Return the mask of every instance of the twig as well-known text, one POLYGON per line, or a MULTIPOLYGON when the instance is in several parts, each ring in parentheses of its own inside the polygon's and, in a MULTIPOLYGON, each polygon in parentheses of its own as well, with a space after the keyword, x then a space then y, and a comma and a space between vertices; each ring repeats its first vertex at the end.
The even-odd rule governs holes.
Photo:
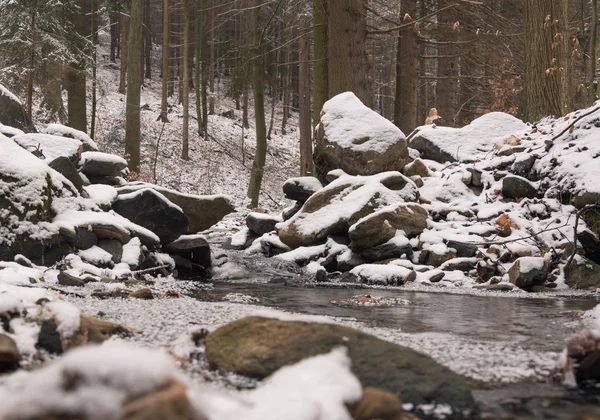
POLYGON ((600 107, 597 107, 586 113, 581 115, 577 118, 563 130, 557 135, 552 138, 551 141, 552 143, 559 138, 565 133, 571 129, 574 125, 582 119, 600 110, 600 107))
POLYGON ((569 272, 577 252, 578 232, 578 225, 580 217, 586 212, 591 209, 599 206, 600 205, 599 201, 593 204, 589 204, 585 206, 576 213, 576 217, 575 221, 574 230, 573 248, 570 256, 565 266, 564 271, 566 275, 569 272))

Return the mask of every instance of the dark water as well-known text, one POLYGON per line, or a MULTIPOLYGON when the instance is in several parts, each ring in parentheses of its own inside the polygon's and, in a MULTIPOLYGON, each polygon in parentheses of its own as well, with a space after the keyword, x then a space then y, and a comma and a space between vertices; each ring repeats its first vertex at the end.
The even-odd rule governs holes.
MULTIPOLYGON (((531 350, 560 352, 564 346, 565 340, 572 332, 582 328, 581 314, 597 305, 598 298, 590 295, 573 297, 541 298, 440 293, 417 291, 335 287, 303 283, 302 277, 294 267, 257 257, 249 258, 233 254, 233 259, 241 269, 235 280, 216 279, 210 295, 239 293, 257 298, 259 305, 272 307, 305 314, 354 318, 366 326, 400 330, 404 333, 449 333, 460 339, 473 341, 510 343, 531 350), (399 299, 399 304, 390 307, 367 306, 340 306, 329 303, 333 299, 347 299, 355 295, 368 295, 399 299)), ((545 383, 523 383, 483 390, 476 390, 474 394, 481 408, 480 419, 548 419, 583 420, 600 419, 600 391, 568 391, 559 384, 545 383)), ((202 300, 208 296, 198 296, 202 300)))

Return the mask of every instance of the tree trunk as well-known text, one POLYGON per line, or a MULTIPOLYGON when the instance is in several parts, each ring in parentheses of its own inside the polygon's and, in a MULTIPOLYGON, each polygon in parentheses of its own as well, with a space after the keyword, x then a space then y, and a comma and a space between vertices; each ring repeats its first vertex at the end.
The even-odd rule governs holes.
POLYGON ((92 22, 91 28, 92 28, 92 73, 92 103, 90 133, 90 138, 94 139, 95 137, 97 102, 97 42, 98 38, 97 23, 97 0, 91 0, 92 4, 91 16, 92 22))
POLYGON ((202 30, 200 8, 199 2, 196 1, 195 6, 195 23, 194 27, 195 31, 195 48, 196 52, 195 67, 195 94, 196 112, 198 128, 198 135, 202 137, 204 134, 204 128, 202 110, 201 87, 201 50, 202 30))
POLYGON ((123 10, 120 17, 121 35, 120 34, 121 39, 120 70, 120 80, 118 92, 122 94, 126 93, 127 68, 128 58, 128 19, 125 10, 123 10))
MULTIPOLYGON (((84 63, 81 61, 72 63, 68 68, 67 73, 68 111, 68 126, 87 133, 87 108, 86 85, 86 72, 84 63)), ((80 0, 76 3, 80 6, 77 12, 75 25, 78 33, 83 37, 89 36, 90 31, 89 22, 86 18, 86 15, 89 11, 85 0, 80 0)), ((86 46, 85 50, 87 54, 89 51, 86 46)))
POLYGON ((366 12, 364 0, 327 0, 327 45, 331 48, 327 48, 328 66, 328 96, 331 97, 350 90, 368 107, 373 107, 373 100, 369 81, 365 47, 366 37, 366 12))
POLYGON ((36 13, 34 10, 31 14, 30 28, 32 39, 32 43, 30 52, 29 63, 27 87, 27 96, 26 103, 27 113, 30 119, 32 116, 33 87, 34 78, 35 60, 35 45, 34 41, 36 37, 35 33, 36 31, 36 13))
POLYGON ((115 0, 111 0, 110 4, 111 8, 109 11, 110 31, 111 40, 110 49, 110 62, 116 62, 119 38, 118 33, 118 24, 119 14, 115 9, 117 8, 115 0))
POLYGON ((597 91, 598 86, 596 78, 596 54, 598 31, 598 9, 597 0, 591 0, 592 19, 591 24, 590 46, 589 50, 590 60, 589 83, 590 101, 592 103, 598 99, 597 91))
POLYGON ((299 111, 300 149, 301 176, 304 176, 313 174, 312 147, 312 132, 310 104, 310 85, 309 42, 309 36, 308 27, 299 40, 299 111))
POLYGON ((128 49, 130 52, 127 59, 127 85, 126 108, 126 129, 125 140, 126 138, 125 153, 128 158, 128 163, 129 169, 133 172, 139 172, 140 168, 140 106, 141 76, 140 70, 142 65, 141 55, 133 52, 139 51, 142 47, 142 39, 143 35, 142 30, 144 0, 132 0, 130 16, 130 24, 128 44, 128 49))
POLYGON ((283 57, 284 63, 282 67, 281 73, 282 81, 282 122, 282 134, 285 135, 287 128, 287 121, 289 117, 289 105, 290 107, 289 98, 289 73, 290 75, 289 67, 290 47, 285 49, 285 53, 283 57))
POLYGON ((215 91, 215 59, 216 61, 215 52, 215 41, 216 43, 215 34, 215 1, 211 0, 211 7, 210 30, 210 62, 209 67, 210 75, 209 73, 210 93, 210 108, 209 112, 212 116, 215 112, 215 101, 214 97, 215 91))
POLYGON ((182 82, 183 88, 183 121, 182 144, 182 160, 189 160, 189 147, 188 143, 189 135, 189 4, 189 0, 183 0, 183 20, 184 32, 183 39, 184 37, 183 48, 183 78, 182 82))
POLYGON ((251 12, 251 22, 252 36, 254 47, 253 53, 254 57, 252 65, 252 81, 254 97, 256 133, 256 151, 252 169, 250 182, 248 192, 248 196, 251 200, 251 208, 258 207, 260 191, 266 158, 267 145, 264 100, 264 61, 261 34, 259 23, 261 0, 254 0, 254 6, 251 12))
POLYGON ((324 104, 329 98, 328 94, 327 47, 327 32, 328 34, 327 19, 326 0, 313 0, 313 12, 314 28, 313 33, 314 43, 313 47, 314 53, 313 76, 313 91, 314 113, 313 119, 315 126, 319 123, 321 110, 324 104))
POLYGON ((568 31, 567 0, 524 0, 525 46, 525 66, 524 89, 520 112, 523 119, 530 122, 536 121, 547 115, 560 116, 570 112, 572 105, 570 70, 569 38, 568 31))
POLYGON ((169 51, 170 46, 169 45, 169 28, 170 30, 169 21, 169 0, 163 0, 163 24, 162 57, 162 84, 161 107, 161 112, 158 119, 164 123, 169 122, 168 117, 168 97, 169 51))
MULTIPOLYGON (((206 141, 208 138, 208 75, 209 71, 208 66, 208 58, 209 52, 207 28, 208 13, 202 13, 201 22, 201 35, 202 33, 201 48, 202 74, 202 115, 203 131, 202 129, 206 141)), ((206 9, 207 0, 202 0, 202 10, 206 9)))
POLYGON ((144 45, 145 67, 145 79, 151 79, 152 48, 152 42, 151 19, 151 0, 146 0, 146 3, 144 11, 144 45))
MULTIPOLYGON (((460 96, 459 67, 459 49, 455 43, 458 39, 458 32, 454 27, 455 23, 459 20, 458 7, 452 7, 441 12, 439 18, 440 28, 440 39, 447 43, 438 48, 438 79, 436 82, 436 107, 438 112, 442 119, 441 125, 453 127, 458 113, 460 96)), ((451 0, 448 0, 441 3, 442 6, 448 6, 451 0)))
MULTIPOLYGON (((412 26, 399 31, 396 62, 396 87, 394 105, 394 124, 400 128, 406 136, 418 125, 418 63, 419 57, 418 34, 412 26)), ((417 0, 404 0, 402 3, 401 16, 408 14, 412 17, 417 17, 417 0)))

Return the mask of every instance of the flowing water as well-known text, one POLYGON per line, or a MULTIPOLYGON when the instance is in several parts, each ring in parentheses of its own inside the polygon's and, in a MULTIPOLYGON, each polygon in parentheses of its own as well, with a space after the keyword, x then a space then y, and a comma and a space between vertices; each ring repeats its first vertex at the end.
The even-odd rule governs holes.
POLYGON ((461 373, 480 379, 503 369, 509 372, 508 377, 475 391, 475 396, 482 409, 481 419, 600 419, 600 392, 569 391, 548 378, 547 370, 537 377, 530 377, 509 385, 501 385, 502 381, 510 381, 510 373, 533 368, 538 353, 545 364, 555 361, 556 353, 561 351, 569 334, 583 327, 581 314, 595 306, 599 300, 595 295, 577 295, 557 297, 550 295, 537 295, 490 293, 468 294, 457 291, 450 293, 421 290, 363 288, 357 285, 348 285, 316 284, 308 281, 296 267, 259 257, 227 252, 229 262, 215 279, 214 286, 207 295, 199 295, 198 299, 210 299, 223 294, 236 293, 253 297, 258 304, 303 314, 331 316, 352 321, 355 326, 421 350, 461 373), (368 295, 393 299, 393 306, 365 306, 332 304, 332 300, 343 301, 357 295, 368 295), (475 366, 472 371, 464 367, 470 363, 475 366), (530 358, 521 358, 519 352, 530 358))

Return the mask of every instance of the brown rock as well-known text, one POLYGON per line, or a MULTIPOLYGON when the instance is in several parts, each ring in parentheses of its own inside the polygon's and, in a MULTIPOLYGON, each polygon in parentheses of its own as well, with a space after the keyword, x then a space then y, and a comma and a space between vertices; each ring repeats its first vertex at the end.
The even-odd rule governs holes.
POLYGON ((124 404, 122 408, 123 418, 127 420, 163 420, 167 419, 178 420, 203 420, 195 417, 186 393, 186 389, 180 382, 172 381, 164 387, 154 392, 142 396, 124 404))
POLYGON ((421 159, 415 159, 414 161, 406 166, 404 170, 405 175, 409 177, 416 176, 420 176, 421 178, 430 177, 431 174, 428 168, 425 164, 421 159))
POLYGON ((154 299, 154 296, 152 292, 149 288, 142 288, 130 294, 130 296, 134 298, 143 299, 147 300, 154 299))
POLYGON ((4 334, 0 334, 0 373, 13 367, 19 364, 21 356, 16 344, 12 338, 4 334))
POLYGON ((403 411, 402 404, 399 398, 392 393, 371 387, 368 387, 363 390, 363 396, 359 402, 349 407, 350 415, 356 420, 403 420, 403 411))

